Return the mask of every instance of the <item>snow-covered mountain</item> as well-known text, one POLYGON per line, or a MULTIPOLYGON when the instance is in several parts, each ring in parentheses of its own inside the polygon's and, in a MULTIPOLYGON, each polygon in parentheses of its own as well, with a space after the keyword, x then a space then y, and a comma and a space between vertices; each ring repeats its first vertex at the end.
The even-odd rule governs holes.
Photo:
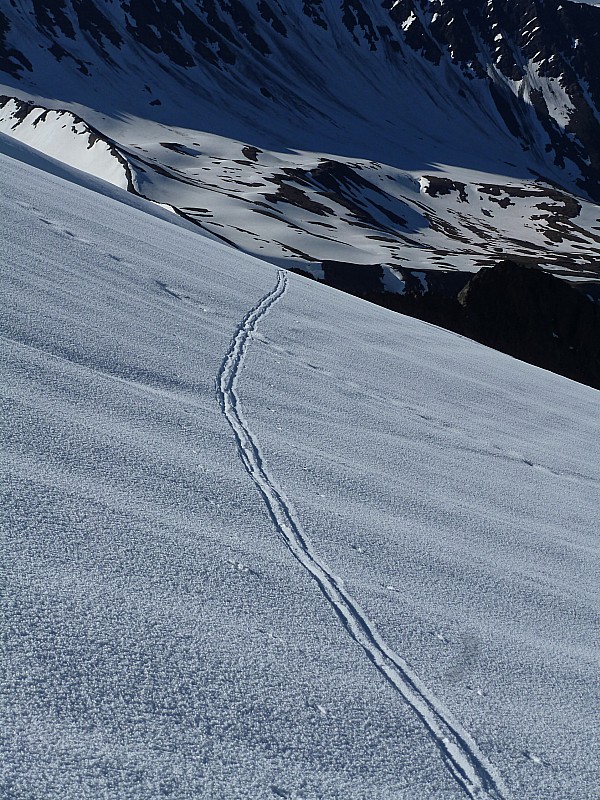
MULTIPOLYGON (((600 706, 597 667, 600 475, 598 392, 422 322, 390 312, 280 268, 298 267, 332 283, 355 280, 372 291, 451 285, 505 255, 541 265, 581 286, 600 277, 600 73, 596 59, 600 9, 580 3, 425 0, 11 0, 0 4, 0 546, 3 553, 0 800, 460 800, 597 800, 600 790, 600 706)), ((578 291, 561 317, 564 283, 507 261, 473 278, 459 294, 465 330, 497 334, 515 297, 502 294, 513 275, 518 315, 528 323, 529 297, 546 305, 535 346, 568 362, 571 349, 596 335, 599 306, 578 291)), ((595 340, 570 366, 576 378, 598 351, 595 340)))
POLYGON ((169 211, 80 173, 0 135, 0 337, 1 344, 0 529, 3 558, 0 789, 2 800, 213 800, 363 800, 596 800, 600 784, 597 601, 600 464, 597 391, 509 358, 451 333, 388 311, 214 243, 169 211))
POLYGON ((372 267, 374 281, 392 291, 402 291, 410 272, 426 284, 428 270, 472 272, 504 255, 536 263, 577 280, 597 280, 600 257, 600 70, 596 57, 600 27, 600 10, 590 5, 552 0, 510 3, 448 0, 306 0, 296 3, 261 0, 179 0, 99 3, 85 0, 14 0, 0 11, 0 65, 4 71, 0 129, 60 159, 177 210, 205 230, 273 263, 304 268, 331 281, 349 264, 372 267))

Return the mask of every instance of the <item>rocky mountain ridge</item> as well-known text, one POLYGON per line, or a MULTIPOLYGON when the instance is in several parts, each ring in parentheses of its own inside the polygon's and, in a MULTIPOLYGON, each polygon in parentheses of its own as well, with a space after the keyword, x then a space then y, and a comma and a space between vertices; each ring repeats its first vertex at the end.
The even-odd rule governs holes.
MULTIPOLYGON (((415 280, 402 295, 382 292, 378 289, 377 275, 367 270, 352 284, 344 286, 345 290, 376 304, 448 329, 526 362, 596 388, 600 390, 600 304, 597 298, 534 266, 505 260, 492 267, 483 268, 473 276, 454 275, 452 281, 446 277, 441 283, 432 282, 427 291, 415 280)), ((335 277, 326 271, 324 283, 335 284, 335 277)))
POLYGON ((563 170, 568 160, 576 166, 578 186, 596 199, 600 198, 599 170, 600 162, 600 71, 596 57, 600 27, 599 9, 584 4, 551 0, 518 0, 510 4, 491 1, 413 0, 342 0, 306 0, 294 7, 274 0, 230 0, 221 4, 211 0, 151 0, 101 4, 88 0, 13 0, 0 15, 0 65, 15 80, 38 82, 39 48, 45 49, 62 72, 74 70, 90 80, 104 79, 107 66, 120 82, 129 82, 136 69, 131 56, 157 61, 165 72, 186 78, 191 86, 202 89, 207 76, 244 81, 236 88, 246 101, 270 100, 272 106, 325 115, 332 109, 349 103, 360 115, 364 102, 352 102, 352 86, 335 86, 324 68, 333 54, 342 56, 345 63, 358 59, 374 86, 383 68, 395 72, 401 89, 402 72, 415 70, 415 58, 437 66, 454 90, 456 104, 474 86, 489 98, 510 135, 524 148, 534 148, 544 138, 549 160, 563 170), (309 83, 317 89, 318 105, 306 90, 309 83))

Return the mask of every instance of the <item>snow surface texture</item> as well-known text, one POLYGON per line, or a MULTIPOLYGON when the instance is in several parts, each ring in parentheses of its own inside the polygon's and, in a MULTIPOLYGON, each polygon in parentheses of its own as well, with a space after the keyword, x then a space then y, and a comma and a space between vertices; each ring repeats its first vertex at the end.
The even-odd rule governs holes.
POLYGON ((259 322, 287 289, 287 279, 284 271, 280 271, 275 289, 264 297, 245 317, 238 329, 218 376, 217 387, 223 411, 236 437, 241 458, 247 471, 261 493, 280 535, 294 556, 313 578, 352 637, 362 648, 379 671, 413 708, 429 732, 457 781, 471 798, 501 798, 500 781, 469 735, 455 722, 403 660, 386 645, 364 612, 345 591, 343 580, 332 574, 328 566, 321 561, 307 540, 293 509, 268 472, 260 448, 243 416, 235 387, 245 354, 248 340, 259 322))
POLYGON ((207 241, 148 203, 149 213, 98 194, 31 166, 29 151, 13 146, 0 157, 2 241, 2 427, 1 474, 5 612, 0 795, 19 799, 156 798, 403 798, 410 800, 474 797, 596 799, 600 785, 597 600, 600 451, 597 434, 599 392, 501 355, 448 332, 370 305, 207 241), (431 721, 446 727, 437 739, 431 721))

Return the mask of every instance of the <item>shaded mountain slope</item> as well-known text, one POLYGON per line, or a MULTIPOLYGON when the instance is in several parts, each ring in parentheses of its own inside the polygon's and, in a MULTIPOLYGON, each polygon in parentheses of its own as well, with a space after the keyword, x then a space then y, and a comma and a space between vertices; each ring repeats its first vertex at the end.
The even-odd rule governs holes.
MULTIPOLYGON (((576 277, 595 278, 599 259, 598 200, 599 79, 594 47, 600 28, 598 8, 553 0, 514 3, 452 2, 325 0, 292 5, 262 0, 94 3, 89 0, 17 0, 2 11, 0 52, 6 96, 33 102, 36 121, 48 107, 77 116, 114 146, 132 170, 135 191, 172 207, 237 247, 280 264, 297 265, 321 275, 324 262, 382 265, 383 288, 397 292, 416 270, 475 271, 501 253, 576 277)), ((2 110, 0 129, 42 149, 60 140, 63 122, 47 117, 35 123, 8 98, 2 110)), ((73 143, 63 142, 62 158, 70 160, 73 143)))
POLYGON ((12 77, 59 99, 59 74, 64 78, 63 99, 94 106, 90 98, 105 106, 102 111, 133 113, 143 108, 144 116, 164 120, 164 114, 152 112, 153 93, 163 91, 171 122, 238 139, 238 134, 227 126, 252 112, 253 129, 273 136, 267 148, 287 133, 284 145, 314 150, 330 150, 333 141, 343 154, 390 161, 389 137, 407 130, 401 119, 428 133, 431 161, 457 147, 464 124, 454 133, 446 124, 442 144, 435 130, 448 111, 485 134, 514 141, 512 147, 549 148, 548 163, 572 161, 581 175, 582 186, 594 196, 598 190, 598 109, 600 105, 600 72, 595 57, 600 15, 594 7, 552 0, 499 3, 404 0, 382 3, 357 0, 306 2, 294 8, 265 0, 134 2, 99 5, 89 0, 20 0, 5 11, 3 63, 13 61, 12 77), (181 106, 193 91, 196 97, 186 116, 181 106), (366 133, 377 125, 381 134, 369 144, 366 133), (360 145, 361 152, 344 152, 350 143, 360 145), (415 106, 414 83, 422 97, 415 106), (198 126, 200 109, 208 126, 198 126), (346 124, 353 115, 355 126, 346 124))
MULTIPOLYGON (((530 265, 503 261, 493 267, 481 269, 475 276, 454 275, 454 286, 446 278, 437 284, 432 280, 427 291, 415 280, 402 295, 379 291, 377 274, 365 281, 370 272, 356 276, 340 288, 374 303, 446 328, 519 359, 596 388, 600 390, 600 302, 589 293, 530 265)), ((335 285, 336 277, 326 270, 325 282, 335 285)))

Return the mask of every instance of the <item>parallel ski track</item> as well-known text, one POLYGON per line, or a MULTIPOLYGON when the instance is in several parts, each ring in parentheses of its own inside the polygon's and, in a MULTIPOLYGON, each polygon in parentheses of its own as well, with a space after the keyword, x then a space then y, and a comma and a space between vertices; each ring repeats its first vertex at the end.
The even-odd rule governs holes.
POLYGON ((467 795, 474 800, 507 800, 508 794, 499 774, 487 760, 471 736, 432 693, 405 661, 388 646, 366 614, 345 589, 343 583, 319 557, 303 531, 290 502, 269 473, 257 441, 244 417, 236 388, 238 377, 244 361, 249 340, 260 321, 286 292, 288 283, 285 271, 279 270, 276 287, 261 299, 246 315, 238 327, 217 376, 216 383, 217 396, 224 415, 233 431, 243 465, 261 493, 277 531, 291 552, 316 582, 351 637, 357 642, 380 673, 413 709, 433 740, 452 775, 467 795))

